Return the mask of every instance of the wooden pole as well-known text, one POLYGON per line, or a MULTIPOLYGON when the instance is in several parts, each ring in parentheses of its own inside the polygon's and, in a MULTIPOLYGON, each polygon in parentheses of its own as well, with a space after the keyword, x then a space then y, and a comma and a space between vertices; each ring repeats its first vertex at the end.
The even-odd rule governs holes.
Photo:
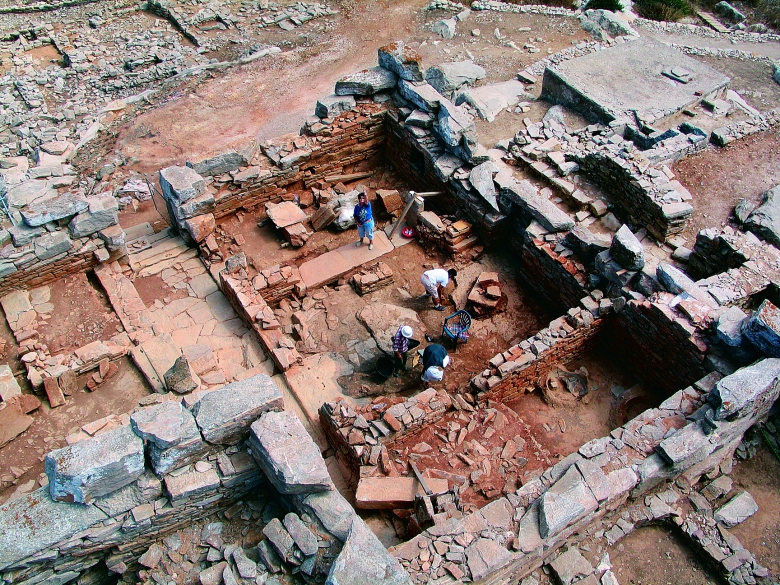
POLYGON ((413 191, 409 191, 409 200, 406 205, 404 209, 396 222, 393 227, 389 235, 388 239, 391 240, 403 220, 413 204, 417 196, 426 197, 440 195, 444 192, 430 192, 416 193, 413 191))

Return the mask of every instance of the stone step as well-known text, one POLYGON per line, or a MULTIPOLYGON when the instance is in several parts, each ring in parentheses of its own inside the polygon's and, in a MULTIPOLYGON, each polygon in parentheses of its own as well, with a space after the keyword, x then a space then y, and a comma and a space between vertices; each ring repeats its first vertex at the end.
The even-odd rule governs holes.
POLYGON ((178 250, 182 251, 189 248, 181 238, 165 238, 155 243, 150 247, 143 250, 137 253, 129 255, 128 258, 131 268, 135 271, 155 263, 156 257, 168 253, 173 250, 178 250))
POLYGON ((170 267, 176 264, 198 256, 198 250, 194 248, 186 248, 186 250, 175 255, 173 251, 166 253, 169 257, 165 258, 160 258, 156 263, 144 268, 137 273, 140 278, 157 274, 170 267))

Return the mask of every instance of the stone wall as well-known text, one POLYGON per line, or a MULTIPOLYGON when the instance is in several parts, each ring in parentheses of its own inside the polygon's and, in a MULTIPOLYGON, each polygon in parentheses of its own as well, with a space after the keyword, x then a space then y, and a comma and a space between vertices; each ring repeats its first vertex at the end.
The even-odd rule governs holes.
POLYGON ((110 193, 88 198, 78 192, 57 194, 57 190, 38 179, 29 179, 10 187, 7 198, 14 225, 0 232, 0 296, 14 290, 34 288, 75 273, 86 271, 99 263, 124 254, 124 232, 118 224, 118 203, 110 193), (35 196, 48 197, 42 201, 36 201, 35 196))
POLYGON ((612 322, 609 332, 610 349, 624 364, 631 364, 632 371, 652 387, 669 394, 703 376, 710 370, 704 362, 708 346, 703 339, 703 333, 695 328, 685 316, 677 313, 668 304, 672 299, 672 295, 666 295, 652 303, 648 301, 629 301, 617 319, 612 322))
POLYGON ((130 426, 104 427, 99 433, 46 455, 45 465, 49 486, 0 506, 0 567, 3 583, 35 583, 52 576, 62 583, 77 577, 80 572, 104 560, 122 573, 152 540, 198 520, 242 498, 266 481, 244 446, 252 422, 266 412, 283 408, 282 395, 267 375, 258 376, 186 399, 185 404, 174 400, 141 409, 130 416, 130 426), (197 469, 190 464, 200 460, 197 469))
MULTIPOLYGON (((550 558, 561 546, 574 544, 604 525, 613 525, 609 534, 600 533, 599 538, 614 542, 640 522, 658 521, 680 514, 665 503, 660 495, 673 479, 683 474, 688 485, 695 484, 699 477, 724 465, 730 467, 733 453, 746 429, 765 418, 780 389, 780 360, 766 359, 719 381, 719 376, 713 374, 673 394, 657 408, 646 411, 605 437, 593 440, 517 490, 462 518, 453 517, 391 550, 409 572, 415 583, 425 583, 436 577, 438 583, 456 583, 467 577, 476 582, 493 585, 518 580, 550 558), (624 518, 632 507, 642 506, 641 516, 624 518), (701 421, 706 411, 713 422, 708 432, 701 421), (740 405, 737 409, 727 406, 734 403, 740 405), (603 524, 598 520, 610 518, 603 524)), ((763 570, 755 565, 747 565, 749 572, 761 575, 763 570)), ((730 564, 738 568, 746 564, 744 559, 730 564)))
POLYGON ((533 391, 537 386, 539 379, 556 366, 567 366, 596 348, 601 340, 601 334, 608 320, 606 311, 603 317, 595 317, 589 310, 574 308, 565 316, 552 321, 548 326, 531 337, 495 356, 489 362, 489 367, 472 379, 471 384, 480 401, 493 400, 504 403, 511 401, 526 392, 533 391))
POLYGON ((137 569, 140 554, 150 555, 150 544, 172 532, 188 526, 244 498, 280 498, 283 508, 295 512, 268 522, 262 530, 266 538, 259 545, 260 558, 271 572, 296 567, 316 582, 369 582, 399 585, 410 584, 409 577, 336 490, 318 448, 295 415, 284 410, 280 391, 266 375, 262 375, 186 398, 184 403, 172 400, 138 410, 130 416, 130 425, 105 428, 95 435, 48 454, 45 460, 49 486, 0 506, 0 583, 28 585, 42 582, 65 583, 77 579, 81 573, 103 561, 111 573, 123 574, 137 569))

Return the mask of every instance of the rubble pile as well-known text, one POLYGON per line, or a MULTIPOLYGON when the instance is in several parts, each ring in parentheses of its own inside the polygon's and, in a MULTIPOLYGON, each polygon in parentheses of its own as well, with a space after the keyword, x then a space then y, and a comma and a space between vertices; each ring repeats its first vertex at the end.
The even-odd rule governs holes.
POLYGON ((472 233, 472 226, 465 221, 446 216, 440 216, 431 211, 425 210, 418 214, 416 228, 418 236, 424 245, 429 245, 446 253, 452 257, 461 259, 465 261, 477 261, 484 252, 484 246, 480 245, 478 237, 472 233))
POLYGON ((379 398, 358 411, 345 402, 325 402, 319 410, 321 424, 332 445, 341 453, 346 456, 348 462, 355 467, 363 465, 376 466, 381 464, 384 469, 388 469, 391 464, 387 451, 383 444, 429 425, 441 418, 447 411, 455 400, 445 392, 431 388, 404 401, 392 403, 391 399, 379 398))
POLYGON ((478 316, 483 316, 492 314, 504 309, 507 302, 506 294, 502 293, 497 272, 482 272, 478 277, 468 296, 467 303, 467 311, 478 316))

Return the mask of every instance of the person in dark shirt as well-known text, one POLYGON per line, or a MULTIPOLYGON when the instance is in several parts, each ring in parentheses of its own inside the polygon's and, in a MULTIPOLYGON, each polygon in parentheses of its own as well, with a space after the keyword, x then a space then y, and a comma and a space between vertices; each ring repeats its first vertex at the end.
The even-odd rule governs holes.
POLYGON ((356 243, 357 248, 361 246, 363 242, 363 238, 367 237, 369 241, 369 250, 373 250, 373 242, 374 222, 371 203, 368 201, 365 193, 358 194, 358 205, 355 206, 353 214, 358 230, 359 239, 356 243))
POLYGON ((423 353, 423 370, 422 379, 425 387, 428 388, 431 382, 437 382, 443 380, 444 369, 449 365, 451 361, 444 346, 437 344, 430 344, 425 349, 423 353))

